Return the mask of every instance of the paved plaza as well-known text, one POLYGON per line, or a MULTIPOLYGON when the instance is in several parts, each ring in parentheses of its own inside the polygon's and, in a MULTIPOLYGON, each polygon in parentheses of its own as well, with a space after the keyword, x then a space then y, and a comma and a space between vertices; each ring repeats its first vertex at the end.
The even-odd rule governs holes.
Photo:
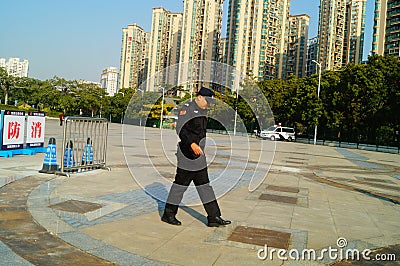
MULTIPOLYGON (((44 153, 31 156, 19 155, 9 158, 0 158, 0 265, 298 265, 400 265, 400 155, 298 143, 264 141, 251 137, 210 134, 209 171, 213 186, 218 196, 223 218, 232 220, 232 224, 225 227, 209 228, 203 207, 199 202, 195 189, 188 190, 177 216, 182 222, 182 226, 173 226, 160 221, 165 199, 175 172, 174 157, 177 139, 174 131, 140 127, 109 124, 107 163, 111 170, 96 170, 72 174, 68 177, 37 173, 43 166, 44 153), (346 256, 347 250, 360 251, 360 260, 353 260, 346 256), (362 258, 362 251, 367 256, 369 261, 362 258)), ((46 142, 51 137, 56 137, 58 164, 61 160, 62 128, 55 119, 46 119, 46 142)))

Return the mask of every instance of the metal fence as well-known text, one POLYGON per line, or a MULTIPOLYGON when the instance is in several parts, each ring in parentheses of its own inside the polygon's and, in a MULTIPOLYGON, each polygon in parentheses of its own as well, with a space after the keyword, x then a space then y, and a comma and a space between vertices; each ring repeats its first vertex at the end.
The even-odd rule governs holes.
MULTIPOLYGON (((339 129, 335 129, 319 128, 317 138, 316 144, 336 147, 357 149, 389 153, 400 154, 400 130, 397 128, 388 128, 384 127, 372 132, 365 132, 361 130, 355 129, 351 131, 347 131, 339 129)), ((314 127, 310 128, 295 129, 296 133, 296 142, 309 144, 313 144, 314 132, 314 127)), ((233 134, 233 132, 222 129, 218 129, 208 128, 207 131, 211 133, 226 134, 233 134)), ((242 132, 236 132, 236 135, 241 136, 249 135, 250 136, 259 137, 253 132, 246 133, 242 132)))
MULTIPOLYGON (((376 130, 367 132, 357 129, 350 130, 336 129, 318 128, 317 140, 316 144, 323 145, 347 148, 350 148, 366 150, 400 154, 400 137, 399 130, 396 128, 383 127, 376 130)), ((309 128, 304 130, 299 134, 300 130, 296 129, 296 141, 304 143, 313 143, 314 132, 314 128, 309 128)))
POLYGON ((74 117, 66 117, 65 119, 61 158, 61 165, 60 172, 57 174, 69 175, 69 173, 95 169, 106 169, 110 170, 106 165, 108 126, 108 120, 104 118, 74 117))

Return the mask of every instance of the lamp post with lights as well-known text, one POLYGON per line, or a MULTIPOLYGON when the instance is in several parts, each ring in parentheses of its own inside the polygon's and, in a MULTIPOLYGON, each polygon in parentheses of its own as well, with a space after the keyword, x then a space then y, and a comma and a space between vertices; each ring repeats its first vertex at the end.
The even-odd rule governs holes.
MULTIPOLYGON (((319 99, 320 91, 321 75, 321 63, 317 62, 316 60, 312 60, 312 62, 316 64, 317 66, 318 64, 318 74, 319 72, 318 79, 318 84, 317 95, 319 99)), ((314 136, 314 145, 316 144, 317 138, 317 124, 315 125, 314 136)))

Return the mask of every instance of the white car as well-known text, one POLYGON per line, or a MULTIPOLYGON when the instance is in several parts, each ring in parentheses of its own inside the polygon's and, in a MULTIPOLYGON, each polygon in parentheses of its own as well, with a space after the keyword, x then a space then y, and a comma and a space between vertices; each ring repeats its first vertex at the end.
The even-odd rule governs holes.
POLYGON ((294 141, 295 139, 295 133, 294 128, 278 126, 273 126, 265 130, 261 131, 260 136, 263 139, 269 139, 273 141, 276 140, 281 140, 294 141))

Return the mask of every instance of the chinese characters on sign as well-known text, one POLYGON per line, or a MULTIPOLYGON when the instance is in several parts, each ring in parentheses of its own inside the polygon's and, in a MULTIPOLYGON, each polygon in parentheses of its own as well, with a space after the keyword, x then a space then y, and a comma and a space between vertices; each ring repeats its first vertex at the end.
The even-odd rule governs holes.
POLYGON ((17 122, 8 122, 8 139, 18 139, 20 134, 20 130, 21 124, 17 122))
POLYGON ((40 138, 41 136, 42 127, 42 123, 40 122, 32 122, 31 131, 31 137, 34 138, 40 138))
POLYGON ((25 117, 25 112, 21 111, 4 111, 3 124, 2 149, 6 150, 13 149, 19 149, 23 148, 24 141, 25 117))
MULTIPOLYGON (((25 127, 26 129, 26 148, 40 147, 44 147, 45 119, 45 114, 36 112, 29 112, 27 118, 25 118, 25 112, 21 111, 12 111, 6 110, 2 118, 1 125, 3 126, 2 130, 2 134, 0 144, 1 150, 23 149, 25 138, 25 127)), ((0 130, 1 133, 1 127, 0 130)))
POLYGON ((45 121, 45 117, 44 113, 33 112, 29 112, 28 114, 27 123, 27 136, 26 143, 27 147, 43 147, 44 145, 44 137, 45 121))

